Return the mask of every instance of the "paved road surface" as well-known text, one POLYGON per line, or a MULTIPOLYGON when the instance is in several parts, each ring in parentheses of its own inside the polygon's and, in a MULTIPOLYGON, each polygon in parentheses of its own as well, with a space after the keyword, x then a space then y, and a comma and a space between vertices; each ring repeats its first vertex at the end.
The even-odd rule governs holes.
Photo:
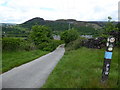
POLYGON ((0 74, 0 79, 2 75, 2 88, 40 88, 45 82, 47 78, 50 73, 54 68, 60 59, 64 54, 65 50, 64 47, 58 47, 56 50, 50 53, 35 60, 26 64, 22 65, 11 70, 1 75, 0 74))

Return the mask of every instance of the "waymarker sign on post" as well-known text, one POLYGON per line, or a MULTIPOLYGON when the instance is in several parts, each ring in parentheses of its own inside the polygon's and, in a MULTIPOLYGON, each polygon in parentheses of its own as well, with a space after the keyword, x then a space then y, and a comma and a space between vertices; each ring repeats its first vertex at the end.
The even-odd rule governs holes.
POLYGON ((112 57, 114 45, 115 39, 114 37, 109 37, 107 40, 106 46, 107 46, 104 57, 104 61, 102 73, 102 80, 100 81, 105 82, 108 78, 108 77, 110 69, 110 65, 112 57))

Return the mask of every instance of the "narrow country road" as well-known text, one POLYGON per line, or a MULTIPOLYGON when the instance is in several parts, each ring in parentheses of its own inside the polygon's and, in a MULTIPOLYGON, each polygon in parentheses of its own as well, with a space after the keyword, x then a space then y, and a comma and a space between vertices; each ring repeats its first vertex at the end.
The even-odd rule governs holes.
POLYGON ((2 74, 1 76, 0 74, 0 79, 2 76, 2 88, 40 88, 45 82, 47 78, 54 68, 58 62, 62 57, 63 56, 65 51, 64 46, 65 45, 62 45, 60 46, 54 51, 37 59, 33 61, 28 63, 15 68, 7 72, 2 74))

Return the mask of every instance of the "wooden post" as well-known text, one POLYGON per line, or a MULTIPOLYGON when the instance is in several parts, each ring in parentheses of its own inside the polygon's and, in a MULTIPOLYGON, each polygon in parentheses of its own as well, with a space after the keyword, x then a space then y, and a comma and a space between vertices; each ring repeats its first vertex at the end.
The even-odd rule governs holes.
POLYGON ((115 38, 113 37, 109 37, 107 40, 106 46, 107 46, 105 53, 104 60, 103 68, 102 73, 102 80, 101 80, 103 84, 106 80, 107 80, 109 75, 110 67, 112 56, 114 46, 115 38))

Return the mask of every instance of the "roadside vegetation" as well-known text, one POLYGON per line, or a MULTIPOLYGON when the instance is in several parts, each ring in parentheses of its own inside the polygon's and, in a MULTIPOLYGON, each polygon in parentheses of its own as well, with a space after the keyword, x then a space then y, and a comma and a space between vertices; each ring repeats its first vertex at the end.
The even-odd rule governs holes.
POLYGON ((104 58, 104 53, 105 49, 90 49, 83 47, 76 50, 67 51, 63 57, 57 65, 53 71, 48 78, 46 82, 43 87, 44 88, 116 88, 118 87, 117 83, 118 79, 118 49, 116 48, 113 53, 113 58, 111 64, 111 68, 109 76, 108 82, 104 84, 101 83, 102 70, 104 58))

